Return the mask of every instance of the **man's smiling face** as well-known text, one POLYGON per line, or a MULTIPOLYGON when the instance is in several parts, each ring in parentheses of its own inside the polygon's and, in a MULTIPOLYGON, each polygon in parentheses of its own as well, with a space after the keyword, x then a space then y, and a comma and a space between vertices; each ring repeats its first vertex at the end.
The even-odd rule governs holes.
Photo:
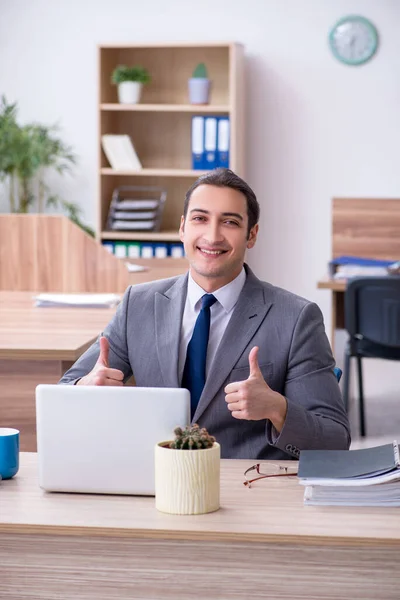
POLYGON ((207 292, 211 292, 225 285, 237 277, 241 270, 243 265, 246 249, 254 246, 258 230, 258 225, 253 226, 248 236, 248 221, 246 197, 240 192, 228 187, 220 187, 207 184, 203 184, 196 188, 191 195, 186 218, 182 216, 180 228, 180 238, 184 245, 186 255, 189 261, 191 274, 194 280, 207 292))

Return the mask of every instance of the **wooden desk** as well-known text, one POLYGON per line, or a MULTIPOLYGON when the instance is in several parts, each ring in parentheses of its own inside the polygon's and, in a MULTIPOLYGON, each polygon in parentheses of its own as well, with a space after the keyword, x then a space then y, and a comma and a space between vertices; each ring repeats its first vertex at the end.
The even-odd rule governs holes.
POLYGON ((36 454, 21 454, 21 472, 12 480, 0 482, 0 596, 3 600, 30 597, 43 600, 80 598, 101 600, 132 599, 171 599, 206 598, 223 600, 260 598, 301 600, 326 599, 398 600, 400 580, 398 561, 400 549, 400 527, 399 508, 326 507, 304 507, 303 502, 304 489, 294 477, 258 481, 250 491, 242 485, 244 470, 252 462, 221 460, 221 510, 206 515, 188 516, 166 515, 155 510, 154 498, 95 495, 48 494, 38 488, 36 454))
POLYGON ((128 279, 129 284, 134 285, 138 284, 181 275, 187 272, 189 268, 189 264, 186 258, 174 258, 169 257, 160 259, 155 258, 147 259, 143 258, 135 259, 118 259, 122 262, 128 262, 148 268, 144 271, 136 272, 129 272, 128 279))
POLYGON ((332 350, 334 351, 335 341, 335 333, 337 329, 344 329, 344 293, 346 289, 347 281, 345 280, 336 280, 326 277, 318 281, 317 284, 318 289, 327 289, 331 291, 332 298, 332 302, 331 304, 332 308, 331 331, 330 338, 332 350))
POLYGON ((36 451, 35 386, 40 383, 56 383, 61 376, 80 355, 89 347, 112 317, 116 309, 92 308, 55 308, 34 307, 33 292, 0 292, 0 426, 11 426, 20 429, 21 451, 36 451))

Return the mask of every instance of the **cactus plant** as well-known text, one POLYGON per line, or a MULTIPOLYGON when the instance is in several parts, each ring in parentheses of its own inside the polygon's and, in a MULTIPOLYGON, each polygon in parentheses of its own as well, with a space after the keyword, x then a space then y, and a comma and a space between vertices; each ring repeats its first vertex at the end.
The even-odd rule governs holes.
POLYGON ((196 67, 193 72, 192 78, 197 78, 206 79, 208 78, 207 69, 204 63, 199 63, 196 67))
POLYGON ((211 448, 215 442, 215 438, 209 434, 205 428, 200 429, 199 424, 193 424, 193 426, 188 426, 183 429, 180 427, 175 428, 174 432, 175 436, 175 440, 170 443, 169 447, 175 449, 190 450, 194 450, 211 448))

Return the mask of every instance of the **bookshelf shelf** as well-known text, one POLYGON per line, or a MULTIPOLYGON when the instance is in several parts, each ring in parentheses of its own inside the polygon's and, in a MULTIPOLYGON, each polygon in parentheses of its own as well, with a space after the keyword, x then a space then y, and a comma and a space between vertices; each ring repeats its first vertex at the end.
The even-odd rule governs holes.
POLYGON ((161 177, 186 177, 197 178, 208 171, 185 169, 156 169, 144 168, 140 170, 136 171, 122 171, 116 170, 109 168, 101 168, 101 174, 104 175, 117 176, 140 177, 148 176, 161 177))
POLYGON ((195 114, 211 113, 212 114, 229 114, 231 108, 227 105, 201 105, 179 104, 136 104, 136 105, 113 103, 104 103, 99 106, 101 111, 133 112, 185 112, 195 114))
POLYGON ((179 242, 180 240, 178 231, 147 232, 138 232, 106 231, 101 232, 101 240, 123 240, 130 241, 128 240, 143 241, 164 241, 179 242))
POLYGON ((178 230, 186 191, 197 178, 207 171, 192 170, 191 139, 192 115, 227 115, 230 120, 230 168, 244 177, 244 70, 243 47, 238 43, 218 42, 192 43, 179 43, 100 45, 99 50, 99 96, 98 107, 99 129, 99 192, 97 234, 98 240, 135 240, 175 242, 179 241, 178 230), (106 231, 107 218, 114 188, 125 185, 156 186, 165 189, 167 195, 160 232, 148 232, 106 231), (116 85, 111 84, 111 73, 118 64, 141 65, 147 69, 151 76, 151 82, 143 87, 141 102, 135 105, 118 104, 116 85), (105 134, 129 135, 143 168, 137 171, 115 170, 111 168, 101 146, 101 136, 105 134), (188 98, 188 81, 196 65, 201 62, 205 62, 212 84, 210 105, 190 105, 188 98))

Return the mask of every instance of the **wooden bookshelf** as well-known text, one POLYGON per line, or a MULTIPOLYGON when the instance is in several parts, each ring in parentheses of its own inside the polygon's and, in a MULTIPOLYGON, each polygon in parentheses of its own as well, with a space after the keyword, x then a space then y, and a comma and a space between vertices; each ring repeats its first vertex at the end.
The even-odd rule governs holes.
POLYGON ((103 45, 99 46, 99 195, 97 229, 98 240, 155 241, 179 241, 178 231, 185 193, 190 186, 204 171, 192 170, 191 155, 191 121, 194 114, 207 114, 226 115, 230 117, 230 168, 244 177, 244 63, 243 48, 241 44, 220 42, 208 43, 194 43, 103 45), (167 195, 160 232, 115 232, 106 230, 107 217, 113 191, 117 186, 130 185, 150 185, 165 188, 167 195), (112 70, 120 64, 145 66, 153 80, 144 87, 140 104, 132 105, 120 105, 117 99, 117 87, 111 83, 112 70), (116 171, 111 168, 101 147, 101 135, 106 134, 129 134, 144 169, 137 171, 116 171), (210 104, 203 106, 189 104, 187 83, 196 65, 201 62, 205 62, 212 84, 210 104))

